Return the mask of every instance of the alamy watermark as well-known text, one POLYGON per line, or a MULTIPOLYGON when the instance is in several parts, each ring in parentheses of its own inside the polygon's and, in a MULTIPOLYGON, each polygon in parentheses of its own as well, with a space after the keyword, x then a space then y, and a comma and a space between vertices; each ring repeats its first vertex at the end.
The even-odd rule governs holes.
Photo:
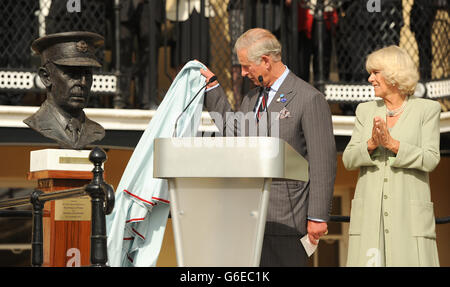
POLYGON ((369 258, 366 264, 366 267, 381 267, 381 257, 380 250, 376 248, 371 248, 367 250, 366 255, 369 258))
POLYGON ((370 13, 379 12, 381 12, 381 0, 368 0, 366 4, 367 11, 370 13))
MULTIPOLYGON (((263 113, 261 118, 257 124, 255 112, 242 113, 244 112, 227 112, 223 115, 217 112, 209 112, 212 121, 215 123, 216 131, 204 132, 198 136, 195 123, 201 120, 195 116, 188 122, 184 122, 179 128, 177 132, 181 137, 192 137, 188 140, 180 140, 173 137, 173 142, 174 146, 185 147, 223 148, 256 148, 262 144, 258 137, 266 137, 279 138, 280 134, 280 113, 276 112, 267 113, 263 113), (205 138, 209 138, 207 141, 205 138)), ((272 141, 270 148, 266 149, 262 156, 265 158, 273 158, 280 155, 280 148, 277 141, 274 146, 272 141)), ((198 105, 196 115, 201 115, 202 105, 198 105)))
POLYGON ((81 0, 68 0, 66 4, 67 11, 70 13, 72 13, 77 12, 77 13, 81 12, 81 0))

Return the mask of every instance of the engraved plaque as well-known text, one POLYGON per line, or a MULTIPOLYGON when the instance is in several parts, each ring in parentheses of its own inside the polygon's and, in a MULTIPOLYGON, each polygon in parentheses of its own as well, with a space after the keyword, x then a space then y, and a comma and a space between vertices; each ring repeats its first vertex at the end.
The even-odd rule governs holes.
POLYGON ((71 198, 60 200, 55 201, 55 221, 91 221, 91 197, 87 196, 77 198, 71 198))
POLYGON ((74 157, 65 157, 61 156, 60 158, 59 156, 59 163, 62 164, 85 164, 92 165, 88 158, 74 157))

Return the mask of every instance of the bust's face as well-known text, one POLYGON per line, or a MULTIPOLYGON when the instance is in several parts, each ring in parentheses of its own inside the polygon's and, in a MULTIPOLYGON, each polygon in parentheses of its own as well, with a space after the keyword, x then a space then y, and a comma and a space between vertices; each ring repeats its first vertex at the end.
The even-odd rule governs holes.
POLYGON ((66 111, 83 109, 87 104, 89 98, 89 94, 93 79, 92 74, 92 67, 72 66, 65 66, 53 64, 50 64, 50 77, 52 84, 52 93, 54 102, 64 110, 66 111))

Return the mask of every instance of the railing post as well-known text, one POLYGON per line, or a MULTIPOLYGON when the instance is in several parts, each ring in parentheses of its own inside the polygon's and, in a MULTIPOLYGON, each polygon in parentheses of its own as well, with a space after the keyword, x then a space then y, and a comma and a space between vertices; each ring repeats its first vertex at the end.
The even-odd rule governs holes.
POLYGON ((105 197, 103 175, 102 163, 106 161, 107 157, 105 152, 101 148, 96 147, 90 152, 89 159, 94 165, 92 182, 87 185, 85 189, 91 198, 92 208, 91 231, 91 247, 90 256, 91 266, 98 267, 106 267, 107 259, 107 247, 106 222, 104 208, 104 201, 105 197))
POLYGON ((43 210, 45 202, 39 200, 39 197, 43 192, 39 190, 34 190, 30 196, 30 201, 32 205, 32 216, 33 220, 32 231, 32 244, 31 242, 32 247, 31 254, 32 252, 31 261, 31 265, 34 267, 38 267, 42 266, 43 262, 43 210))
POLYGON ((325 5, 324 0, 317 0, 317 2, 314 13, 315 32, 314 39, 317 49, 317 57, 318 63, 317 68, 318 72, 313 74, 318 76, 314 79, 315 85, 318 90, 324 93, 325 87, 324 64, 324 44, 325 30, 324 15, 324 11, 325 5))
MULTIPOLYGON (((288 51, 289 54, 287 58, 291 61, 290 66, 292 65, 292 69, 297 76, 300 72, 299 57, 303 57, 299 53, 299 39, 298 16, 299 18, 298 11, 298 6, 299 4, 297 0, 293 0, 291 4, 291 29, 291 33, 288 37, 290 38, 290 45, 291 51, 288 51)), ((309 62, 307 66, 309 67, 309 62)))
POLYGON ((114 16, 115 32, 114 30, 115 38, 115 69, 114 73, 116 77, 116 89, 113 100, 113 104, 114 108, 123 108, 125 105, 125 100, 123 97, 122 93, 121 80, 122 76, 121 69, 121 62, 120 31, 120 12, 121 8, 120 0, 114 0, 114 16))

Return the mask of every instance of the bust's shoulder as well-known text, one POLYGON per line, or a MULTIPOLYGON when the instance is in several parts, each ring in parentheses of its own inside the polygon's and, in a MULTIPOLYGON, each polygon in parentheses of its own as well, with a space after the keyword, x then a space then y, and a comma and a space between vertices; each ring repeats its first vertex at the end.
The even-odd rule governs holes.
POLYGON ((37 126, 37 122, 38 122, 36 118, 36 115, 34 114, 30 116, 23 120, 23 124, 24 123, 29 126, 29 127, 34 128, 37 126))
POLYGON ((54 109, 50 108, 48 104, 43 104, 36 112, 27 118, 23 120, 23 122, 32 128, 39 131, 39 130, 44 129, 46 125, 51 125, 55 122, 53 117, 54 113, 54 109))
POLYGON ((85 124, 87 128, 86 130, 91 134, 97 135, 99 137, 103 138, 105 135, 105 131, 102 125, 94 121, 93 121, 86 117, 85 120, 85 124))

